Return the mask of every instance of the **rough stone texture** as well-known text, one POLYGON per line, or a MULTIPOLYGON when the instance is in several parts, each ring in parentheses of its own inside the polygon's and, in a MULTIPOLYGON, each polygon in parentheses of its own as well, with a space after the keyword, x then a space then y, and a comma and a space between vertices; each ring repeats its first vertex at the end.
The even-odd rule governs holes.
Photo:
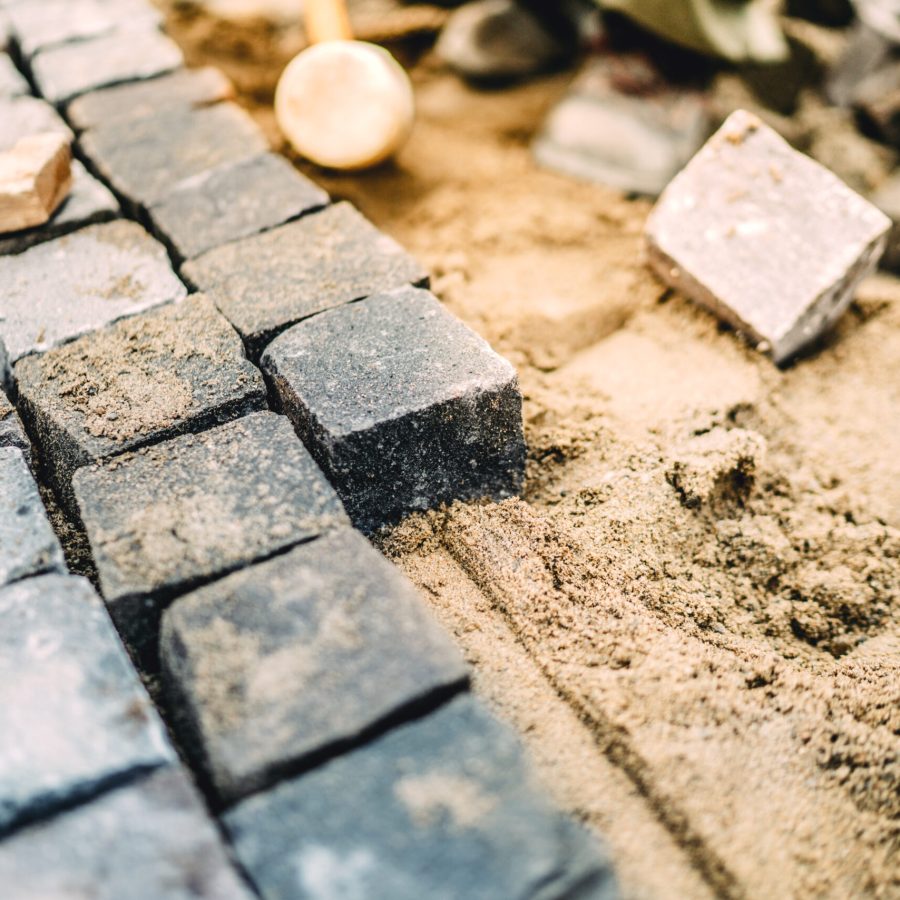
POLYGON ((46 132, 56 132, 61 133, 72 139, 74 134, 51 105, 40 99, 28 96, 7 99, 0 97, 0 152, 8 150, 14 146, 22 135, 46 132))
POLYGON ((120 629, 139 651, 154 639, 161 604, 173 594, 318 535, 348 521, 339 500, 293 432, 287 419, 262 411, 196 436, 190 435, 116 458, 103 465, 79 469, 73 480, 74 491, 89 538, 103 594, 120 629))
POLYGON ((0 46, 0 98, 9 98, 28 95, 31 93, 30 87, 25 79, 15 66, 9 56, 2 52, 2 46, 0 46))
POLYGON ((455 499, 508 496, 517 492, 523 479, 525 456, 520 395, 514 368, 426 291, 406 288, 320 314, 292 328, 270 344, 261 361, 298 432, 337 489, 355 525, 366 532, 396 521, 407 513, 429 509, 455 499))
POLYGON ((33 76, 42 96, 56 105, 63 105, 77 96, 106 86, 151 78, 178 68, 184 63, 181 52, 171 40, 152 28, 136 29, 117 32, 86 41, 60 45, 37 53, 31 61, 33 76))
POLYGON ((146 0, 42 0, 35 2, 24 1, 10 4, 7 12, 16 45, 24 58, 29 59, 40 50, 56 45, 98 37, 124 27, 129 28, 140 26, 152 28, 159 24, 160 16, 146 0))
POLYGON ((239 337, 206 297, 196 294, 181 303, 167 306, 122 321, 39 356, 26 357, 14 367, 20 406, 39 447, 44 467, 58 493, 66 501, 70 500, 70 477, 77 468, 189 432, 201 431, 267 406, 266 389, 260 372, 246 360, 239 337))
POLYGON ((0 338, 5 344, 11 366, 26 354, 44 351, 127 316, 185 296, 187 291, 171 270, 164 248, 134 222, 116 221, 89 227, 34 247, 18 255, 0 257, 0 283, 5 286, 0 322, 0 338))
POLYGON ((651 265, 664 281, 711 309, 772 356, 775 362, 783 365, 833 324, 850 304, 856 284, 874 269, 883 251, 890 220, 823 167, 799 153, 750 113, 736 111, 663 194, 647 223, 646 232, 651 265))
POLYGON ((69 195, 49 221, 42 226, 0 236, 0 255, 22 252, 32 246, 61 236, 84 226, 108 221, 119 216, 119 206, 111 192, 99 181, 91 176, 79 161, 73 160, 71 164, 72 174, 72 187, 69 195))
POLYGON ((265 900, 340 897, 344 900, 497 900, 550 900, 557 897, 612 900, 618 892, 606 854, 581 826, 556 812, 531 786, 518 742, 509 729, 493 720, 475 700, 463 696, 421 721, 396 729, 372 744, 237 806, 223 817, 239 859, 265 900))
POLYGON ((132 121, 175 109, 191 110, 233 98, 234 90, 232 84, 220 70, 210 67, 191 70, 183 69, 150 80, 114 86, 86 94, 73 100, 67 108, 67 116, 72 126, 81 131, 112 122, 132 121))
POLYGON ((9 150, 0 154, 0 233, 5 234, 41 226, 49 220, 69 194, 72 185, 71 156, 71 143, 61 134, 45 133, 25 136, 9 150))
POLYGON ((223 244, 270 229, 328 204, 328 194, 297 171, 282 157, 266 152, 255 157, 207 171, 184 181, 157 205, 151 208, 150 215, 155 231, 166 239, 181 259, 190 259, 223 244))
POLYGON ((161 641, 162 665, 178 709, 186 712, 187 729, 220 795, 229 802, 272 784, 284 775, 340 749, 373 729, 427 707, 467 680, 467 669, 452 642, 433 619, 410 583, 354 530, 345 528, 181 598, 165 613, 161 641))
POLYGON ((0 448, 12 447, 21 450, 27 461, 31 460, 31 445, 25 434, 22 423, 15 409, 6 396, 0 388, 0 448))
POLYGON ((200 800, 182 769, 172 766, 109 793, 84 806, 26 829, 0 844, 0 876, 5 900, 77 900, 242 900, 250 900, 254 896, 237 875, 200 800))
POLYGON ((0 447, 0 585, 45 572, 64 572, 66 568, 60 544, 48 520, 37 488, 23 453, 16 446, 0 447))
POLYGON ((245 340, 252 358, 256 358, 268 342, 284 329, 316 313, 407 284, 426 284, 428 274, 396 242, 384 235, 349 204, 342 203, 274 230, 215 249, 183 266, 183 274, 200 289, 208 292, 245 340))
POLYGON ((176 109, 136 120, 114 120, 83 135, 80 146, 106 181, 136 208, 145 208, 161 201, 182 181, 230 162, 236 162, 258 154, 267 149, 265 138, 247 114, 233 103, 222 103, 196 110, 176 109))
POLYGON ((883 212, 891 218, 893 225, 888 242, 887 249, 882 259, 882 265, 886 268, 896 272, 900 271, 900 174, 895 174, 880 186, 871 199, 883 212))
POLYGON ((172 761, 174 756, 159 720, 97 596, 86 580, 65 575, 47 575, 14 584, 0 591, 0 733, 0 830, 52 813, 55 809, 92 795, 114 783, 172 761))

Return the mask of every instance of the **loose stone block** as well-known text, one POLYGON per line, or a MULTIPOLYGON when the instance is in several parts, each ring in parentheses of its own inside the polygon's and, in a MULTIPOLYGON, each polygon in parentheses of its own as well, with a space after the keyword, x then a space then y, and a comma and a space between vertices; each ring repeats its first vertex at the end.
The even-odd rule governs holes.
POLYGON ((91 176, 78 160, 71 160, 72 186, 68 196, 44 225, 0 236, 0 255, 22 252, 32 246, 62 236, 85 226, 111 220, 119 215, 119 205, 110 191, 99 181, 91 176))
POLYGON ((0 391, 0 448, 12 447, 20 450, 30 464, 31 452, 30 442, 26 436, 20 419, 15 409, 1 389, 0 391))
POLYGON ((60 575, 44 575, 0 589, 0 720, 0 831, 52 813, 58 808, 93 795, 115 783, 173 761, 174 756, 162 726, 96 594, 85 579, 60 575))
POLYGON ((2 52, 2 37, 0 37, 0 98, 9 98, 28 95, 31 93, 30 87, 23 75, 19 72, 8 55, 2 52))
POLYGON ((92 226, 31 248, 18 255, 0 257, 0 284, 4 285, 4 303, 0 320, 0 338, 5 344, 11 366, 25 355, 47 350, 122 318, 183 297, 187 291, 171 270, 164 248, 134 222, 116 221, 92 226))
POLYGON ((76 129, 81 131, 112 122, 132 121, 176 109, 188 111, 235 98, 232 84, 220 70, 208 66, 192 70, 180 69, 150 80, 113 86, 83 95, 72 101, 67 108, 67 118, 76 129))
POLYGON ((207 298, 197 294, 184 301, 133 317, 38 356, 26 357, 14 367, 21 409, 36 436, 45 469, 60 497, 70 502, 70 477, 77 468, 183 434, 207 429, 267 406, 266 389, 260 372, 246 360, 240 338, 207 298))
POLYGON ((524 477, 525 447, 522 428, 522 403, 515 370, 482 339, 454 317, 428 292, 409 287, 323 313, 299 324, 275 340, 263 355, 262 364, 296 429, 339 492, 356 526, 370 532, 411 512, 426 510, 457 499, 500 498, 517 493, 524 477))
POLYGON ((284 900, 295 897, 349 897, 370 900, 494 900, 498 898, 542 898, 575 897, 611 900, 619 895, 605 850, 578 824, 557 813, 531 786, 518 742, 509 729, 493 720, 477 701, 462 696, 421 721, 397 729, 369 745, 235 807, 223 816, 239 859, 265 900, 284 900))
POLYGON ((50 132, 63 134, 71 141, 74 137, 71 130, 51 105, 40 99, 28 96, 7 99, 0 97, 0 153, 9 150, 25 135, 50 132))
POLYGON ((184 772, 174 765, 110 792, 84 806, 28 828, 0 843, 0 883, 4 884, 4 900, 36 900, 40 898, 89 898, 96 900, 252 900, 253 895, 232 867, 216 830, 184 772))
POLYGON ((269 785, 283 775, 331 754, 375 728, 427 707, 466 682, 467 669, 453 643, 432 618, 410 583, 356 531, 345 528, 181 598, 165 613, 161 639, 163 667, 178 710, 185 710, 188 730, 219 794, 229 802, 269 785))
MULTIPOLYGON (((66 568, 60 544, 48 520, 37 488, 23 453, 15 446, 0 446, 0 585, 45 572, 65 572, 66 568)), ((2 820, 2 800, 0 800, 0 820, 2 820)))
POLYGON ((57 209, 68 195, 72 181, 70 144, 64 136, 52 132, 24 137, 10 150, 0 153, 0 235, 44 224, 57 209))
POLYGON ((104 179, 136 208, 146 208, 163 200, 180 182, 225 164, 247 159, 268 149, 265 138, 247 113, 232 103, 223 103, 196 110, 176 109, 138 120, 114 121, 87 132, 81 139, 82 148, 104 179))
POLYGON ((664 281, 710 309, 746 335, 781 366, 831 326, 848 307, 858 282, 875 268, 885 246, 890 220, 823 167, 799 153, 749 112, 735 112, 664 193, 647 222, 646 233, 651 265, 664 281))
POLYGON ((136 28, 116 32, 89 40, 56 46, 37 53, 31 61, 33 75, 40 92, 46 99, 58 106, 62 106, 77 96, 103 87, 126 82, 143 80, 172 71, 183 64, 182 53, 172 41, 153 28, 136 28))
POLYGON ((211 250, 183 267, 182 274, 201 290, 208 292, 244 339, 251 357, 255 359, 269 341, 284 329, 316 313, 407 284, 427 284, 428 274, 394 241, 382 233, 349 204, 341 202, 318 213, 270 231, 211 250))
POLYGON ((104 465, 79 469, 73 480, 74 491, 96 563, 102 592, 120 629, 138 650, 150 646, 156 634, 160 607, 176 593, 295 545, 348 522, 339 499, 293 432, 286 418, 262 411, 195 436, 189 435, 113 459, 104 465))
POLYGON ((328 195, 279 156, 266 153, 238 162, 210 170, 183 181, 158 204, 150 208, 150 217, 156 231, 164 237, 181 259, 190 259, 220 245, 265 231, 328 204, 328 195))

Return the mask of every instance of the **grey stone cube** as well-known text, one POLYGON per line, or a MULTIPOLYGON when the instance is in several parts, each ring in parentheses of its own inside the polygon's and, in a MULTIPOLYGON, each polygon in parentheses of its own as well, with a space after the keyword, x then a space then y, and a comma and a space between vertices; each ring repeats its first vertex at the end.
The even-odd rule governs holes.
POLYGON ((328 204, 328 195, 307 178, 298 172, 282 157, 268 152, 251 158, 212 169, 183 181, 148 211, 155 231, 167 241, 179 258, 190 259, 218 246, 268 230, 328 204))
POLYGON ((120 196, 126 197, 134 210, 143 209, 161 201, 182 181, 228 163, 254 156, 267 149, 265 138, 247 113, 232 103, 222 103, 199 109, 174 109, 136 120, 114 120, 82 135, 81 148, 102 176, 120 196))
POLYGON ((25 135, 49 132, 64 134, 71 140, 73 136, 72 131, 50 104, 43 100, 28 95, 9 98, 0 97, 0 153, 9 150, 25 135))
POLYGON ((427 272, 394 241, 382 233, 349 204, 339 203, 315 214, 264 233, 214 249, 185 265, 181 273, 199 289, 208 292, 244 339, 252 358, 256 359, 268 342, 284 329, 316 313, 407 284, 427 284, 427 272))
POLYGON ((664 281, 711 309, 771 355, 776 364, 784 364, 829 328, 848 307, 857 283, 874 269, 885 247, 890 220, 818 163, 792 149, 784 140, 749 112, 735 112, 664 192, 647 223, 646 235, 651 265, 664 281))
POLYGON ((187 731, 220 796, 229 802, 260 789, 380 727, 428 707, 467 681, 467 669, 455 646, 431 616, 411 584, 357 532, 345 528, 180 598, 165 612, 161 638, 162 663, 177 709, 186 712, 187 731))
POLYGON ((462 696, 424 719, 395 730, 371 744, 262 795, 246 800, 223 816, 240 861, 265 900, 286 900, 298 897, 340 897, 344 900, 495 900, 550 900, 563 897, 611 900, 619 895, 606 853, 581 826, 553 809, 531 785, 519 744, 509 729, 496 722, 476 700, 462 696))
POLYGON ((45 471, 59 496, 69 503, 71 475, 77 468, 186 433, 200 431, 267 407, 266 388, 260 372, 246 360, 239 336, 205 296, 194 295, 181 303, 166 306, 122 321, 41 355, 24 358, 14 367, 21 409, 36 438, 45 471))
POLYGON ((42 352, 125 317, 186 296, 186 289, 172 271, 164 248, 135 223, 122 220, 94 225, 33 247, 20 254, 0 257, 0 284, 4 285, 3 306, 0 310, 0 337, 5 345, 10 366, 29 353, 42 352))
POLYGON ((149 80, 113 86, 82 95, 71 102, 66 111, 69 121, 79 132, 112 122, 132 121, 156 115, 165 110, 182 109, 188 111, 235 97, 232 84, 220 70, 210 67, 197 69, 181 69, 149 80))
POLYGON ((31 91, 29 84, 13 63, 11 58, 0 49, 0 98, 10 98, 30 95, 31 91))
POLYGON ((75 97, 93 90, 116 84, 147 79, 172 71, 183 64, 183 57, 177 45, 154 28, 136 28, 114 32, 89 40, 55 46, 37 53, 31 62, 33 76, 41 94, 48 100, 58 106, 64 105, 75 97))
POLYGON ((340 501, 283 416, 261 411, 196 436, 189 435, 118 457, 100 466, 79 469, 73 480, 75 496, 88 535, 103 594, 120 630, 140 654, 150 647, 150 666, 161 606, 176 594, 314 537, 348 521, 340 501))
POLYGON ((0 725, 0 831, 52 813, 57 809, 97 794, 106 787, 172 761, 174 756, 161 723, 129 661, 101 602, 86 580, 70 576, 44 575, 0 589, 0 725))
POLYGON ((0 255, 22 252, 30 247, 47 240, 62 236, 90 224, 96 224, 116 218, 119 213, 119 205, 112 193, 99 181, 91 176, 79 161, 73 160, 71 164, 72 172, 72 185, 70 193, 53 215, 44 225, 0 236, 0 255))
POLYGON ((25 433, 20 417, 2 389, 0 389, 0 448, 12 447, 20 450, 29 463, 31 458, 31 445, 25 433))
POLYGON ((412 511, 423 511, 457 499, 510 496, 520 489, 524 475, 525 449, 522 425, 522 402, 514 368, 426 291, 408 288, 325 312, 295 326, 275 340, 263 354, 262 365, 298 432, 339 492, 354 523, 366 533, 397 520, 412 511))
POLYGON ((5 900, 37 900, 41 898, 109 900, 250 900, 255 897, 233 868, 218 833, 184 771, 173 765, 112 791, 86 805, 30 827, 0 843, 0 880, 5 900))
POLYGON ((64 572, 66 568, 61 546, 48 520, 36 485, 23 453, 16 447, 0 445, 0 585, 45 572, 64 572))

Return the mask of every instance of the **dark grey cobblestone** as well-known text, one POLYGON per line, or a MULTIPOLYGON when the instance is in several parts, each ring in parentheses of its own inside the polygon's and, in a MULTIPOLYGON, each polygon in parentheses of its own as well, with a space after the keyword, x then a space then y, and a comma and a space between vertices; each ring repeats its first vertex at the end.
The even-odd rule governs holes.
POLYGON ((37 488, 25 457, 19 448, 11 446, 0 446, 0 585, 45 572, 64 572, 66 568, 60 544, 48 520, 37 488))
POLYGON ((524 473, 525 451, 520 396, 515 369, 426 291, 408 288, 321 313, 290 329, 271 344, 262 357, 262 365, 301 436, 342 497, 354 524, 366 532, 396 521, 408 512, 425 510, 456 499, 509 496, 520 489, 524 473))
POLYGON ((244 339, 252 358, 256 358, 273 337, 284 329, 316 313, 380 292, 412 283, 427 283, 427 272, 394 241, 382 233, 349 204, 341 203, 271 231, 211 250, 183 267, 182 274, 200 289, 210 294, 244 339))
POLYGON ((0 46, 0 98, 8 98, 27 95, 31 93, 30 87, 9 56, 3 52, 0 46))
POLYGON ((262 795, 247 800, 223 816, 240 861, 266 900, 338 897, 347 900, 551 900, 559 898, 612 900, 618 893, 605 852, 582 827, 554 810, 531 786, 519 744, 509 729, 496 722, 476 700, 462 696, 421 721, 396 729, 371 744, 262 795))
POLYGON ((82 149, 104 179, 137 210, 151 206, 166 198, 180 182, 225 164, 247 159, 268 149, 265 138, 247 113, 232 103, 226 102, 196 110, 178 108, 136 120, 115 120, 86 132, 81 139, 82 149))
POLYGON ((43 243, 17 255, 0 257, 0 284, 4 285, 4 301, 0 316, 0 339, 4 342, 11 366, 28 353, 45 351, 119 319, 186 296, 186 290, 171 270, 165 249, 134 222, 116 221, 89 227, 57 239, 43 243))
POLYGON ((119 205, 112 193, 99 181, 89 174, 79 161, 72 160, 72 185, 71 192, 47 223, 42 226, 0 236, 0 255, 21 252, 39 243, 56 238, 82 227, 111 220, 119 215, 119 205))
POLYGON ((190 110, 233 98, 234 91, 230 81, 218 69, 207 67, 192 70, 182 69, 149 80, 113 86, 83 95, 72 101, 67 108, 67 118, 74 128, 81 131, 113 122, 133 121, 177 109, 190 110))
POLYGON ((254 896, 236 873, 201 802, 183 771, 174 765, 106 794, 86 805, 29 828, 0 843, 0 877, 4 900, 127 900, 251 900, 254 896))
POLYGON ((0 448, 11 447, 19 449, 30 464, 31 456, 31 445, 25 433, 20 417, 2 389, 0 389, 0 448))
POLYGON ((59 575, 44 575, 0 589, 0 768, 0 830, 52 813, 59 806, 69 805, 135 773, 170 763, 174 756, 163 729, 98 597, 85 579, 59 575))
POLYGON ((79 469, 72 482, 99 575, 101 590, 122 633, 139 652, 154 640, 161 603, 174 593, 253 562, 346 523, 346 515, 334 491, 297 438, 286 418, 262 411, 195 436, 189 435, 118 457, 101 466, 79 469))
POLYGON ((176 44, 153 28, 136 28, 106 35, 93 39, 54 47, 37 53, 31 61, 32 71, 40 93, 50 102, 61 106, 81 94, 115 84, 146 79, 174 70, 182 65, 184 59, 176 44))
POLYGON ((192 737, 220 795, 229 802, 274 782, 279 776, 324 753, 333 753, 379 724, 410 713, 467 681, 467 669, 456 647, 426 609, 412 585, 355 531, 342 529, 179 599, 164 615, 161 643, 163 665, 177 710, 186 712, 192 737))
POLYGON ((63 133, 71 139, 73 135, 70 129, 52 106, 43 100, 28 96, 11 98, 0 97, 0 152, 11 149, 24 135, 43 132, 63 133))
POLYGON ((167 240, 181 259, 190 259, 223 244, 270 229, 327 204, 329 197, 323 190, 297 171, 282 156, 266 153, 239 162, 226 164, 183 181, 158 204, 150 208, 150 217, 156 232, 167 240))
POLYGON ((58 494, 69 503, 70 476, 76 469, 152 443, 215 426, 248 413, 267 408, 265 384, 259 371, 246 360, 238 335, 207 298, 195 294, 179 304, 169 305, 122 321, 39 356, 26 357, 14 367, 20 407, 37 442, 45 471, 58 494))

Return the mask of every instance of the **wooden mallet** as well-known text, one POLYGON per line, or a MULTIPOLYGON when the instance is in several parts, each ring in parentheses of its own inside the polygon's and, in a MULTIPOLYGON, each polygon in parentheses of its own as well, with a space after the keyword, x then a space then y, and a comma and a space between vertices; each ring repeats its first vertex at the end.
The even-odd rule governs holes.
POLYGON ((408 75, 387 50, 374 44, 354 40, 345 0, 304 0, 306 27, 311 46, 292 59, 281 76, 275 93, 275 114, 280 128, 293 147, 306 158, 324 167, 348 170, 361 169, 376 165, 394 155, 409 138, 414 118, 414 96, 408 75))

